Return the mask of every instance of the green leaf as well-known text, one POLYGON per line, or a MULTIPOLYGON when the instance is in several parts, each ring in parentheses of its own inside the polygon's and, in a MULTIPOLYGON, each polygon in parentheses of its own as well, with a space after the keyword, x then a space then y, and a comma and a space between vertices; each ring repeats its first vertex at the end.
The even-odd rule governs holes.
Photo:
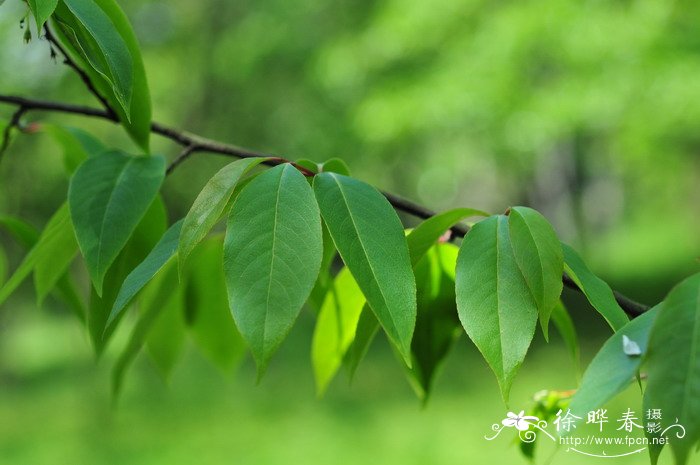
POLYGON ((346 163, 342 159, 338 158, 331 158, 322 163, 319 164, 319 172, 332 172, 340 174, 346 176, 350 176, 350 170, 346 163))
POLYGON ((39 232, 33 226, 21 219, 6 215, 0 215, 0 226, 5 230, 19 243, 24 247, 28 249, 34 246, 39 237, 39 232))
POLYGON ((365 356, 380 327, 379 322, 368 304, 364 304, 355 332, 355 337, 352 343, 348 348, 343 359, 343 364, 346 368, 351 381, 353 379, 359 364, 365 356))
POLYGON ((585 418, 587 412, 602 406, 616 395, 628 387, 633 380, 639 369, 642 359, 642 355, 627 355, 623 350, 623 336, 627 337, 638 345, 643 355, 646 353, 650 330, 655 319, 660 312, 660 307, 656 306, 633 320, 621 328, 608 339, 590 363, 583 376, 580 387, 574 395, 569 407, 575 415, 585 418))
POLYGON ((117 151, 111 151, 88 159, 77 169, 71 180, 68 195, 71 216, 79 246, 88 268, 93 283, 98 295, 102 294, 103 281, 106 273, 126 243, 157 194, 165 174, 165 159, 159 156, 149 157, 129 156, 117 151))
POLYGON ((539 317, 544 336, 548 341, 548 324, 552 310, 557 303, 562 292, 563 256, 562 248, 554 230, 547 220, 535 210, 525 207, 512 207, 508 215, 510 236, 513 251, 518 265, 538 307, 539 317))
POLYGON ((630 321, 629 319, 617 302, 611 289, 606 283, 591 272, 576 251, 566 244, 562 243, 565 263, 564 269, 566 273, 577 285, 582 290, 593 307, 603 316, 615 332, 630 321))
POLYGON ((139 299, 141 314, 130 335, 128 342, 115 363, 112 376, 112 391, 115 398, 120 393, 126 371, 138 354, 161 315, 169 307, 177 305, 177 299, 181 299, 181 293, 177 291, 178 277, 177 266, 170 265, 152 281, 148 285, 144 290, 139 299))
POLYGON ((456 271, 456 291, 458 312, 461 323, 496 375, 505 401, 507 402, 513 379, 524 359, 534 334, 538 313, 536 304, 519 268, 510 241, 508 218, 504 214, 487 218, 475 224, 466 236, 460 248, 456 271))
POLYGON ((409 366, 411 362, 410 346, 416 318, 416 287, 405 237, 400 220, 387 200, 374 188, 360 181, 334 173, 321 173, 314 178, 314 189, 321 213, 342 259, 352 274, 391 341, 395 344, 409 366))
POLYGON ((63 157, 65 169, 68 174, 72 174, 83 161, 88 158, 99 154, 107 150, 104 145, 91 135, 83 130, 76 128, 52 124, 42 124, 42 128, 56 140, 63 149, 63 157))
POLYGON ((580 361, 579 346, 577 333, 573 322, 568 311, 560 300, 555 306, 551 314, 551 319, 562 338, 571 356, 572 361, 574 365, 574 371, 579 377, 580 361))
POLYGON ((322 229, 323 251, 322 259, 319 274, 307 302, 312 309, 318 313, 322 306, 327 293, 332 283, 331 266, 336 255, 336 251, 335 246, 326 225, 322 221, 322 229))
MULTIPOLYGON (((647 359, 648 382, 643 401, 644 409, 660 409, 665 420, 670 424, 675 420, 685 428, 685 437, 681 439, 674 438, 678 430, 669 430, 670 444, 677 464, 686 464, 689 451, 700 438, 700 272, 686 279, 672 289, 664 301, 651 329, 647 359)), ((656 461, 661 448, 652 451, 652 461, 656 461)))
POLYGON ((95 289, 91 287, 91 297, 88 315, 88 328, 97 356, 101 354, 116 325, 106 326, 108 318, 113 308, 118 294, 127 276, 139 263, 143 262, 164 234, 167 228, 167 223, 165 207, 159 195, 156 197, 139 223, 134 232, 105 276, 103 293, 101 297, 96 294, 95 289))
POLYGON ((189 313, 187 318, 191 334, 196 344, 209 359, 222 370, 227 371, 233 369, 242 359, 246 351, 246 344, 235 325, 229 307, 224 274, 222 265, 223 259, 222 235, 203 240, 190 255, 186 272, 186 308, 189 313))
POLYGON ((28 0, 28 4, 31 11, 36 21, 37 26, 37 30, 40 35, 44 24, 48 19, 51 15, 57 6, 58 0, 28 0))
POLYGON ((200 192, 186 216, 182 228, 178 250, 179 269, 182 270, 188 256, 200 241, 204 238, 219 219, 240 179, 254 167, 263 162, 266 158, 248 158, 235 161, 225 166, 212 177, 200 192))
POLYGON ((341 365, 345 354, 348 348, 353 342, 359 319, 366 300, 360 289, 348 268, 343 268, 334 279, 327 293, 317 319, 312 341, 312 360, 318 395, 322 395, 341 365))
POLYGON ((302 174, 289 164, 283 164, 258 175, 241 192, 235 201, 229 217, 224 247, 224 263, 230 306, 238 328, 250 347, 257 364, 259 377, 263 374, 271 356, 287 335, 311 291, 318 274, 322 257, 322 237, 320 216, 311 188, 302 174))
POLYGON ((0 285, 1 287, 4 283, 6 278, 7 278, 8 266, 8 262, 7 257, 3 248, 0 247, 0 285))
POLYGON ((93 68, 100 72, 110 83, 117 98, 128 118, 130 111, 130 105, 133 89, 133 60, 128 46, 108 15, 94 0, 62 0, 94 41, 97 46, 95 53, 100 53, 99 57, 91 61, 93 68))
MULTIPOLYGON (((178 278, 175 273, 170 273, 168 282, 160 285, 167 286, 170 290, 166 300, 158 302, 152 302, 151 305, 163 305, 160 316, 156 319, 146 338, 146 346, 151 357, 158 368, 163 378, 167 381, 182 353, 185 341, 185 326, 184 313, 185 307, 183 287, 179 285, 178 278)), ((175 267, 174 263, 170 266, 175 267)))
POLYGON ((412 266, 416 265, 434 243, 448 230, 456 224, 466 218, 476 216, 489 216, 488 213, 479 210, 468 208, 456 208, 438 214, 424 221, 411 231, 407 238, 408 247, 410 252, 412 266))
MULTIPOLYGON (((149 152, 149 144, 151 120, 151 106, 150 95, 139 45, 128 19, 115 0, 93 0, 92 2, 107 16, 113 30, 105 34, 101 41, 103 45, 113 42, 118 51, 110 48, 107 53, 124 58, 124 44, 129 54, 132 68, 130 102, 127 107, 115 90, 115 84, 103 74, 103 70, 109 70, 108 62, 100 46, 90 32, 63 2, 59 4, 53 16, 57 27, 53 29, 58 38, 74 59, 86 73, 97 90, 108 102, 129 134, 144 151, 149 152), (121 40, 121 45, 118 38, 114 35, 115 30, 121 40)), ((110 61, 117 62, 116 56, 112 56, 110 61)), ((104 27, 109 28, 109 24, 103 23, 104 27)), ((73 0, 83 2, 89 0, 73 0)), ((97 16, 102 16, 98 11, 97 16)))
POLYGON ((67 202, 58 209, 54 217, 56 222, 50 236, 40 251, 37 251, 36 260, 34 267, 34 281, 39 304, 56 285, 61 277, 66 273, 69 266, 78 252, 78 246, 71 221, 67 202))
POLYGON ((183 224, 183 219, 172 225, 165 233, 161 239, 141 263, 129 273, 120 289, 113 306, 106 324, 107 328, 113 325, 132 299, 155 275, 161 271, 166 264, 175 254, 178 244, 178 240, 183 224))
MULTIPOLYGON (((38 263, 42 262, 42 267, 46 267, 54 253, 62 254, 61 248, 66 240, 67 234, 72 234, 72 229, 70 229, 70 220, 67 210, 65 206, 60 208, 49 220, 44 230, 39 237, 37 241, 15 271, 4 285, 0 289, 0 305, 6 300, 35 268, 38 263)), ((54 278, 49 276, 50 270, 44 268, 42 278, 42 286, 51 279, 54 278)), ((62 271, 65 271, 65 265, 62 271)))

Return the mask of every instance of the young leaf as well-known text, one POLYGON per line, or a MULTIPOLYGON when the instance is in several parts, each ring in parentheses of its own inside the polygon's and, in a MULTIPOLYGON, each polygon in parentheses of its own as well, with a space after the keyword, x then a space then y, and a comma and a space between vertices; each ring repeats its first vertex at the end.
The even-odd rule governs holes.
POLYGON ((318 208, 311 189, 303 175, 290 164, 283 164, 258 175, 240 193, 233 205, 228 222, 224 246, 224 263, 230 306, 236 324, 250 347, 258 366, 259 377, 263 374, 271 356, 287 335, 311 291, 319 271, 322 255, 321 223, 318 208))
POLYGON ((511 244, 518 265, 537 305, 541 325, 545 338, 548 339, 548 325, 551 312, 558 301, 562 291, 563 257, 562 248, 554 230, 547 220, 539 213, 532 209, 524 207, 511 207, 508 217, 511 244))
POLYGON ((319 172, 332 172, 347 176, 350 176, 350 171, 347 165, 342 159, 338 158, 332 158, 319 164, 319 172))
POLYGON ((574 366, 574 370, 579 377, 580 361, 579 346, 577 333, 573 322, 568 311, 560 300, 555 306, 551 314, 551 319, 563 339, 566 346, 569 351, 574 366))
POLYGON ((111 151, 88 159, 77 169, 71 180, 68 195, 71 216, 79 246, 88 268, 93 283, 98 295, 102 295, 102 287, 105 274, 120 252, 157 194, 165 174, 165 161, 161 156, 145 157, 130 156, 116 151, 111 151))
POLYGON ((606 283, 591 272, 576 251, 566 244, 562 243, 565 263, 564 269, 566 273, 577 285, 582 290, 593 307, 603 316, 614 331, 616 331, 629 322, 629 319, 617 302, 611 289, 606 283))
POLYGON ((236 327, 229 309, 225 278, 222 265, 223 261, 223 237, 219 235, 202 241, 190 255, 185 277, 186 287, 185 300, 188 313, 187 320, 190 332, 196 344, 209 359, 222 370, 228 371, 234 368, 242 359, 246 351, 246 344, 236 327))
POLYGON ((456 286, 457 306, 461 323, 496 375, 505 401, 507 402, 513 378, 523 361, 533 337, 538 313, 537 306, 518 266, 510 241, 508 218, 503 215, 489 217, 475 224, 466 236, 460 248, 456 271, 456 286))
POLYGON ((359 287, 348 269, 344 267, 338 274, 329 288, 318 316, 312 340, 312 360, 318 395, 322 395, 342 363, 343 358, 349 346, 354 340, 359 318, 366 301, 359 287))
POLYGON ((52 136, 63 149, 63 158, 66 171, 69 175, 75 172, 78 166, 86 159, 106 151, 104 145, 94 137, 81 129, 53 124, 42 124, 42 129, 52 136))
POLYGON ((172 225, 165 233, 161 239, 141 263, 131 271, 124 281, 120 289, 113 306, 106 324, 107 328, 113 325, 134 296, 158 273, 175 254, 178 245, 178 241, 183 223, 183 219, 172 225))
POLYGON ((46 296, 56 285, 59 280, 66 272, 68 267, 78 252, 78 246, 69 213, 68 205, 64 203, 55 214, 54 218, 56 222, 53 225, 51 237, 47 237, 44 248, 37 252, 34 270, 34 280, 38 302, 41 303, 46 296))
POLYGON ((411 262, 413 266, 423 257, 430 247, 448 230, 460 221, 466 218, 476 216, 489 216, 488 213, 479 210, 468 208, 457 208, 440 213, 424 221, 411 231, 407 237, 407 241, 411 258, 411 262))
MULTIPOLYGON (((685 437, 681 439, 674 438, 669 442, 677 464, 686 464, 689 451, 700 438, 700 273, 697 273, 674 287, 663 302, 651 329, 647 358, 648 382, 643 401, 644 409, 661 409, 664 418, 670 423, 675 419, 685 428, 685 437)), ((660 447, 655 450, 650 449, 653 462, 657 460, 660 447)), ((668 436, 675 435, 676 431, 669 431, 668 436)))
POLYGON ((180 270, 182 270, 188 256, 196 246, 206 235, 219 219, 240 179, 253 168, 266 159, 262 158, 247 158, 232 162, 221 169, 209 180, 195 200, 184 220, 178 248, 178 257, 180 270))
POLYGON ((410 365, 410 345, 416 318, 416 287, 407 246, 400 220, 387 200, 374 188, 360 181, 334 173, 321 173, 314 178, 314 189, 322 215, 341 257, 352 274, 390 339, 396 346, 408 365, 410 365))
MULTIPOLYGON (((121 37, 122 45, 112 32, 107 33, 111 40, 115 41, 120 51, 115 53, 111 48, 106 53, 124 55, 123 45, 125 45, 131 58, 132 75, 131 94, 129 106, 124 108, 123 98, 118 97, 113 84, 100 70, 109 69, 99 45, 88 30, 66 5, 60 2, 54 14, 54 32, 73 58, 88 76, 98 91, 108 102, 129 134, 144 151, 149 152, 149 145, 151 118, 151 107, 150 94, 140 50, 136 37, 127 18, 115 0, 92 0, 108 18, 114 30, 121 37)), ((103 44, 107 42, 107 37, 103 37, 103 44)), ((112 62, 118 61, 113 55, 112 62)), ((105 28, 110 26, 104 22, 105 28)), ((78 0, 84 2, 88 0, 78 0)))
POLYGON ((633 380, 640 366, 642 357, 626 355, 623 349, 623 340, 625 336, 635 341, 639 346, 643 354, 646 353, 650 329, 660 311, 660 306, 656 306, 633 320, 621 328, 609 338, 596 355, 584 373, 580 387, 574 395, 569 407, 574 414, 581 417, 585 417, 586 412, 596 409, 628 387, 633 380))
POLYGON ((360 363, 363 358, 364 358, 380 327, 380 325, 374 313, 371 309, 368 304, 365 304, 361 312, 355 333, 355 337, 352 343, 348 348, 343 359, 343 364, 346 368, 351 382, 360 363))
POLYGON ((35 19, 37 27, 37 31, 41 32, 45 23, 51 15, 57 6, 58 0, 28 0, 28 4, 31 11, 35 19))

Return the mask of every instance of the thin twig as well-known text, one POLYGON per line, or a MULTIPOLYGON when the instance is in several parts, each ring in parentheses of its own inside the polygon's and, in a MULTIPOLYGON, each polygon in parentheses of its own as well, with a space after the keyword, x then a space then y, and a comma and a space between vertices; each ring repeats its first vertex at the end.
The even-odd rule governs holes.
POLYGON ((28 109, 24 106, 19 106, 12 116, 6 127, 4 129, 2 135, 2 141, 0 144, 0 161, 9 146, 11 137, 11 133, 14 128, 19 128, 21 118, 28 109))
MULTIPOLYGON (((278 157, 209 139, 154 122, 151 126, 151 131, 167 138, 181 145, 184 149, 168 168, 168 173, 172 173, 174 169, 196 152, 206 152, 241 158, 261 157, 268 158, 264 163, 268 165, 278 165, 282 163, 294 163, 286 158, 278 157)), ((118 123, 116 116, 106 111, 89 107, 71 104, 38 100, 15 96, 0 95, 0 103, 19 106, 23 113, 30 110, 57 112, 80 115, 99 118, 118 123)), ((435 212, 419 204, 391 193, 381 191, 394 208, 421 219, 426 219, 434 216, 435 212)), ((623 310, 631 316, 637 316, 650 308, 615 291, 615 299, 623 310)), ((452 228, 453 234, 458 237, 464 237, 470 229, 464 225, 458 225, 452 228)), ((563 275, 563 282, 566 286, 581 292, 583 291, 567 276, 563 275)), ((309 171, 295 164, 306 176, 313 175, 309 171)))

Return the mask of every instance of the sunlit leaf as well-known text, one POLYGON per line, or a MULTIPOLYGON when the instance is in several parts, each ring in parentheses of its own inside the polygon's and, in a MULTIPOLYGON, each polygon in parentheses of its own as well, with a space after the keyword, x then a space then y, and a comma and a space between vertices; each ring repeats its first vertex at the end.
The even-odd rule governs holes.
POLYGON ((53 12, 57 6, 58 0, 28 0, 28 4, 33 15, 35 19, 38 31, 42 31, 44 23, 46 22, 53 12))
POLYGON ((400 220, 387 200, 374 188, 360 181, 334 173, 322 173, 314 177, 314 189, 322 215, 340 255, 352 274, 391 341, 396 345, 406 362, 410 365, 410 344, 416 319, 416 288, 406 241, 400 220))
POLYGON ((165 174, 165 161, 161 156, 145 157, 130 156, 119 152, 111 151, 88 159, 78 168, 71 179, 68 196, 71 216, 79 246, 86 263, 97 294, 101 296, 104 276, 122 249, 157 194, 165 174))
POLYGON ((224 266, 231 310, 238 328, 250 347, 258 366, 259 377, 263 374, 271 356, 287 335, 311 291, 318 274, 322 257, 322 237, 320 215, 311 188, 302 174, 290 164, 283 164, 258 175, 239 194, 229 216, 224 247, 224 266))
POLYGON ((508 218, 503 215, 489 217, 475 224, 466 236, 461 246, 456 269, 456 285, 457 305, 461 323, 496 375, 504 398, 507 402, 513 379, 523 361, 533 337, 538 314, 537 306, 518 266, 510 241, 508 218))

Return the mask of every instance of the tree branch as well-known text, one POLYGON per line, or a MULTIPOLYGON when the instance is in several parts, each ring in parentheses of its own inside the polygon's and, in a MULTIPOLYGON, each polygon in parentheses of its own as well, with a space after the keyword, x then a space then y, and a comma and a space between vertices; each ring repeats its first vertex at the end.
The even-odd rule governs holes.
MULTIPOLYGON (((272 166, 290 162, 307 176, 314 176, 311 172, 287 159, 206 138, 173 128, 153 121, 151 125, 151 132, 167 138, 184 147, 181 152, 168 167, 167 174, 171 173, 183 162, 197 152, 205 152, 240 158, 263 157, 269 159, 262 163, 272 166)), ((32 110, 66 113, 99 118, 118 123, 118 117, 112 112, 79 105, 64 103, 31 99, 17 96, 0 95, 0 102, 20 107, 15 113, 17 120, 23 113, 32 110)), ((421 219, 425 219, 435 216, 435 212, 417 203, 388 192, 381 191, 394 208, 421 219)), ((623 310, 632 317, 637 316, 650 308, 614 291, 615 299, 623 310)), ((456 237, 464 237, 470 229, 464 225, 458 225, 450 229, 456 237)), ((582 292, 574 282, 565 274, 562 279, 566 286, 578 291, 582 292)))

